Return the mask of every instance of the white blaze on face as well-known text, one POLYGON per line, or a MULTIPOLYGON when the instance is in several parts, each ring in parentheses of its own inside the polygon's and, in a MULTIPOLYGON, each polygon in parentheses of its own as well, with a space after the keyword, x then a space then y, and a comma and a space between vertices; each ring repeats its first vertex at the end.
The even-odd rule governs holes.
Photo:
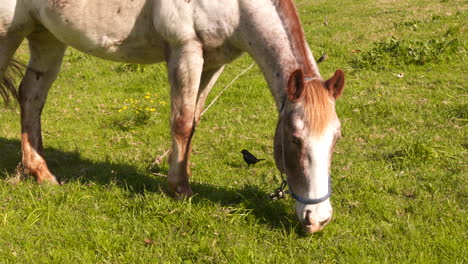
MULTIPOLYGON (((338 119, 334 119, 320 136, 311 136, 308 142, 307 148, 309 152, 308 158, 309 162, 307 169, 308 185, 301 188, 303 193, 297 193, 302 197, 310 199, 316 199, 326 196, 329 190, 329 185, 331 153, 336 135, 340 126, 338 119)), ((320 223, 329 220, 332 214, 332 207, 329 198, 327 200, 318 204, 310 205, 306 205, 296 201, 296 212, 299 219, 304 223, 308 223, 314 226, 320 226, 320 223), (306 219, 308 213, 308 219, 306 219)))
POLYGON ((305 195, 312 199, 314 199, 325 196, 328 192, 328 186, 330 170, 330 163, 332 146, 336 132, 336 125, 331 125, 333 126, 329 126, 321 136, 315 136, 311 137, 309 144, 310 154, 310 164, 308 173, 310 186, 308 186, 308 191, 305 195))

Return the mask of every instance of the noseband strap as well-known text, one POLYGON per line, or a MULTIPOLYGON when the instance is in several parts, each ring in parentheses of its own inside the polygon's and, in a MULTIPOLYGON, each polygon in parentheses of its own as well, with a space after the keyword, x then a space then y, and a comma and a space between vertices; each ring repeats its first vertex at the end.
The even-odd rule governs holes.
POLYGON ((322 197, 318 198, 312 199, 301 197, 295 194, 292 190, 290 186, 289 187, 291 195, 295 200, 303 204, 310 205, 317 204, 323 202, 328 199, 329 199, 332 193, 331 180, 331 174, 328 179, 328 190, 327 194, 322 197))
POLYGON ((284 198, 284 197, 286 193, 290 193, 292 198, 293 198, 297 201, 303 204, 308 205, 318 204, 325 201, 331 197, 332 191, 331 179, 331 175, 329 176, 328 181, 328 190, 327 194, 322 197, 313 199, 305 198, 299 196, 294 193, 288 183, 286 179, 284 178, 282 172, 281 174, 282 182, 279 188, 277 188, 275 192, 270 194, 269 197, 270 199, 275 200, 279 199, 284 198), (289 186, 289 190, 285 190, 287 186, 289 186))

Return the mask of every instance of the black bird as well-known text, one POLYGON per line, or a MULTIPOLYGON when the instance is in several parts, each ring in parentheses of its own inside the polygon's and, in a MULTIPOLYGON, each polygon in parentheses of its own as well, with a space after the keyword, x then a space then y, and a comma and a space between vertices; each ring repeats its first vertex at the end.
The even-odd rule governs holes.
POLYGON ((248 165, 249 167, 251 164, 255 164, 260 161, 265 160, 263 159, 259 159, 255 157, 255 156, 245 149, 244 149, 240 152, 243 154, 243 158, 244 160, 248 165))
POLYGON ((316 61, 316 63, 320 63, 324 61, 328 58, 328 54, 327 53, 323 53, 321 57, 316 61))

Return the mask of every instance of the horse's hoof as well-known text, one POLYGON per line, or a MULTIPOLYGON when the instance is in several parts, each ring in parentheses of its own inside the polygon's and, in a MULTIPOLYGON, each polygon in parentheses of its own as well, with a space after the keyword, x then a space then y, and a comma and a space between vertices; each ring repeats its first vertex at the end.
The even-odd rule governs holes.
POLYGON ((45 177, 37 177, 36 180, 38 184, 46 184, 59 185, 59 183, 56 178, 56 177, 52 175, 49 175, 45 177))
POLYGON ((190 186, 185 187, 183 186, 178 186, 174 192, 174 198, 177 200, 184 200, 189 198, 193 196, 193 192, 190 186))

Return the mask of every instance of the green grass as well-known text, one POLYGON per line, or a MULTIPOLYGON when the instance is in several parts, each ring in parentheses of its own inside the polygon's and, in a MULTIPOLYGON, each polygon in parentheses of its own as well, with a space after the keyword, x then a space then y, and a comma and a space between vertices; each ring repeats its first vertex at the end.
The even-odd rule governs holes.
MULTIPOLYGON (((20 160, 19 108, 0 108, 0 263, 373 263, 467 263, 467 195, 466 159, 467 153, 466 0, 366 1, 302 1, 297 3, 311 49, 316 57, 327 51, 329 59, 319 65, 323 76, 330 76, 339 67, 347 73, 346 89, 336 106, 342 122, 344 138, 338 143, 333 163, 333 196, 334 218, 324 231, 313 235, 303 234, 294 214, 292 198, 271 202, 265 197, 279 185, 279 175, 273 160, 273 137, 277 115, 273 100, 258 69, 254 68, 234 83, 206 113, 195 134, 192 159, 193 185, 196 195, 190 200, 178 203, 168 195, 165 179, 152 173, 167 174, 168 164, 153 165, 153 160, 170 146, 169 120, 169 89, 164 65, 140 66, 107 62, 69 49, 59 78, 51 89, 42 120, 45 149, 50 168, 65 184, 61 186, 36 185, 31 178, 12 185, 16 166, 20 160), (240 152, 244 147, 266 160, 249 169, 245 168, 240 152), (140 100, 134 105, 154 107, 155 111, 134 112, 129 99, 140 100), (154 100, 154 106, 145 97, 148 92, 154 100)), ((228 66, 209 97, 209 103, 229 81, 253 62, 249 57, 244 56, 228 66)), ((22 46, 18 56, 27 60, 27 48, 22 46)))

